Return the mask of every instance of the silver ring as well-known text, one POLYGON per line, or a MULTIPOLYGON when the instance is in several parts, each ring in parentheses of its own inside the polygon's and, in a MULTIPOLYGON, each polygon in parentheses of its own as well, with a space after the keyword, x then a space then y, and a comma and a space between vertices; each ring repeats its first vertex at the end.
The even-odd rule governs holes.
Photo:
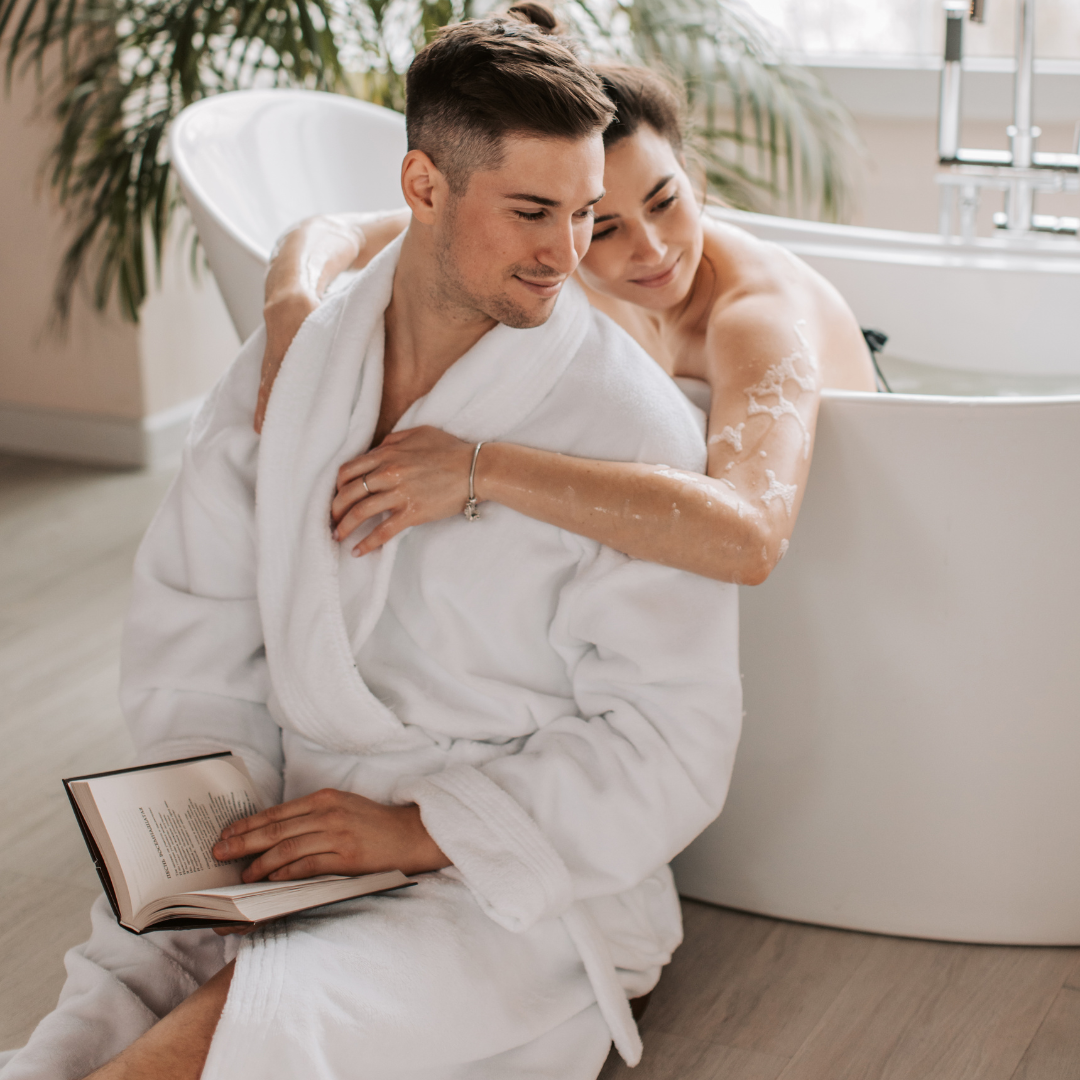
POLYGON ((366 482, 366 477, 362 477, 362 483, 368 495, 372 494, 372 493, 366 482))

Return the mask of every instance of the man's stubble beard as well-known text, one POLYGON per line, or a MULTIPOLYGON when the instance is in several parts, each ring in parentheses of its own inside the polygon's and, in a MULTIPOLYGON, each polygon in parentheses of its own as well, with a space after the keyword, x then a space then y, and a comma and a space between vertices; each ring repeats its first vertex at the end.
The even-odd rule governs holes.
MULTIPOLYGON (((530 311, 515 301, 506 292, 482 296, 471 291, 464 280, 454 255, 454 249, 458 240, 458 227, 455 198, 450 200, 443 228, 440 232, 435 249, 439 281, 433 301, 437 308, 448 313, 477 315, 492 319, 511 328, 526 329, 542 325, 550 316, 553 306, 540 311, 530 311)), ((561 276, 556 272, 542 266, 526 267, 516 265, 508 268, 507 277, 524 271, 533 279, 561 276)))

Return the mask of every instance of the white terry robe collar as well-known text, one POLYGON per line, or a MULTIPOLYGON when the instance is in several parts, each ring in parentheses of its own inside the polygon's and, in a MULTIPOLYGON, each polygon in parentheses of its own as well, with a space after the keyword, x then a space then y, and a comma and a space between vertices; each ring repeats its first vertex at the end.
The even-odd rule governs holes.
MULTIPOLYGON (((403 238, 399 238, 373 260, 346 291, 323 304, 301 327, 280 370, 266 416, 259 453, 256 504, 259 600, 274 700, 271 709, 280 725, 329 749, 352 754, 406 750, 430 744, 430 737, 418 728, 404 725, 367 687, 355 666, 354 651, 367 639, 383 611, 400 536, 360 560, 351 584, 361 595, 358 625, 346 627, 338 583, 339 545, 330 535, 329 510, 340 465, 370 447, 382 403, 384 314, 389 303, 403 238)), ((498 325, 449 368, 430 393, 413 404, 394 430, 430 424, 468 441, 497 440, 523 421, 556 385, 584 340, 590 321, 589 303, 574 282, 567 282, 547 323, 525 331, 498 325)))

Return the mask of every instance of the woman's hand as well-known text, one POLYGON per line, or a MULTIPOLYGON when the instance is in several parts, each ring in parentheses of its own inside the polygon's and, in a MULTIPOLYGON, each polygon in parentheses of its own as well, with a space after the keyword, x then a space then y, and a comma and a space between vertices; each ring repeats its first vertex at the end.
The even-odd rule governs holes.
POLYGON ((282 362, 292 342, 304 321, 319 305, 319 296, 308 290, 297 289, 267 300, 263 310, 266 329, 266 345, 264 351, 254 423, 256 432, 261 433, 270 394, 282 362))
POLYGON ((408 527, 453 516, 463 510, 468 497, 468 481, 474 446, 435 428, 425 426, 391 434, 377 447, 341 466, 338 476, 337 493, 330 507, 335 539, 342 541, 366 521, 382 513, 389 513, 389 517, 353 548, 353 555, 360 556, 376 549, 408 527))
POLYGON ((441 869, 451 864, 423 826, 417 805, 388 806, 355 794, 325 788, 311 795, 295 799, 236 822, 222 831, 222 838, 213 848, 213 856, 221 862, 257 854, 255 861, 243 872, 243 880, 249 883, 261 880, 285 881, 327 874, 356 875, 398 869, 409 874, 441 869))

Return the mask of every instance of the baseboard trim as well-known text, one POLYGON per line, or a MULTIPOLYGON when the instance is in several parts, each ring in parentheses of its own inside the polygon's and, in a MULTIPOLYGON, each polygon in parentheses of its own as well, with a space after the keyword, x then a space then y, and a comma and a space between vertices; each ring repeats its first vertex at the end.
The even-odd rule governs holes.
POLYGON ((204 400, 200 397, 143 418, 122 418, 25 407, 0 402, 0 451, 18 454, 122 467, 165 467, 177 462, 191 421, 204 400))

